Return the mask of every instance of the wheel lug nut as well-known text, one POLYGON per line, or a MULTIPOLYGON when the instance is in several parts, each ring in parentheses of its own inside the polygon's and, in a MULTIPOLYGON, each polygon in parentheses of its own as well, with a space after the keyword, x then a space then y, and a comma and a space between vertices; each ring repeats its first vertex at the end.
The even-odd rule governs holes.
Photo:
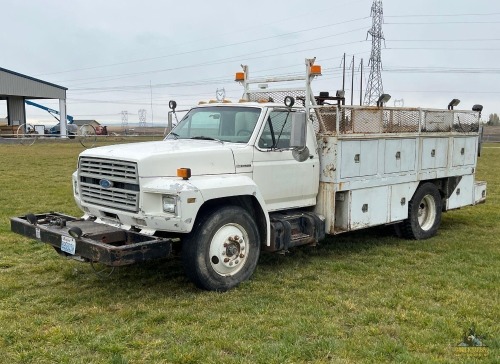
POLYGON ((230 259, 229 258, 225 258, 224 261, 225 263, 229 262, 230 259))
POLYGON ((228 245, 227 243, 224 243, 223 246, 224 247, 226 248, 228 245))
POLYGON ((237 236, 235 235, 233 239, 235 240, 233 241, 237 241, 236 242, 240 240, 239 236, 237 236))
POLYGON ((244 258, 245 255, 243 253, 239 255, 240 258, 244 258))

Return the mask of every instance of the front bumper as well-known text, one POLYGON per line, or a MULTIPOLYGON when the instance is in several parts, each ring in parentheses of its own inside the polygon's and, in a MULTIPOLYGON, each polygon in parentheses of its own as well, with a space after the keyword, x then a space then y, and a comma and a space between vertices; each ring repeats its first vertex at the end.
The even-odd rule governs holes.
POLYGON ((172 244, 176 239, 154 237, 102 224, 89 220, 84 220, 58 213, 45 213, 34 215, 27 215, 19 217, 11 218, 11 231, 53 246, 59 253, 78 260, 98 262, 111 266, 122 266, 155 259, 164 258, 170 255, 172 248, 172 244), (82 234, 78 237, 72 237, 68 231, 72 228, 81 229, 82 234))

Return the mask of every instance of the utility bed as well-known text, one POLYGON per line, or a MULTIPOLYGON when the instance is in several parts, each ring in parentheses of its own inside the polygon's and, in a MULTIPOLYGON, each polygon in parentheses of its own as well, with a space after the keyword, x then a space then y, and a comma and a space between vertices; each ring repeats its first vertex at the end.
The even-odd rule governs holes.
POLYGON ((149 260, 167 257, 171 252, 173 239, 155 237, 98 223, 94 221, 81 219, 59 213, 53 213, 29 214, 11 219, 11 231, 53 246, 58 253, 80 261, 97 262, 112 266, 121 266, 149 260))

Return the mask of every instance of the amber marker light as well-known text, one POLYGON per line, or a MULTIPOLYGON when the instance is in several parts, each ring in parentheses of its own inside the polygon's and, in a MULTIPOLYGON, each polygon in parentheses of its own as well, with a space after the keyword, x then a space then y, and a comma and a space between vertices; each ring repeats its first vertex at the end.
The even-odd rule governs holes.
POLYGON ((312 65, 310 69, 311 76, 312 75, 321 75, 321 66, 319 65, 312 65))
POLYGON ((183 180, 188 180, 191 176, 191 169, 189 168, 178 168, 177 171, 177 176, 183 178, 183 180))
POLYGON ((236 72, 235 77, 235 81, 244 81, 244 72, 236 72))

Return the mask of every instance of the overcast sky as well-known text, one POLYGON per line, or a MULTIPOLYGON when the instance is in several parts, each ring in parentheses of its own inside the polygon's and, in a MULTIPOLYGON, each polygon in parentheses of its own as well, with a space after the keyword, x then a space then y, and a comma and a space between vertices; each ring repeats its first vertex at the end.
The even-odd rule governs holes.
MULTIPOLYGON (((102 122, 121 121, 121 111, 128 110, 130 123, 138 122, 138 109, 146 109, 148 125, 166 124, 169 100, 175 99, 181 107, 189 107, 201 100, 213 99, 217 88, 225 88, 227 99, 238 100, 242 93, 241 86, 234 82, 234 73, 241 70, 240 64, 248 64, 252 76, 267 76, 304 73, 304 59, 315 57, 323 69, 323 75, 313 82, 313 91, 334 91, 342 88, 341 58, 346 52, 348 68, 354 55, 355 84, 354 89, 354 103, 359 104, 360 59, 364 60, 364 80, 368 79, 371 38, 366 34, 371 26, 370 12, 372 0, 338 0, 306 2, 302 0, 272 1, 254 0, 250 2, 222 0, 214 2, 201 1, 119 0, 52 0, 40 1, 0 0, 2 20, 0 67, 45 80, 68 88, 67 112, 78 119, 95 119, 102 122)), ((500 20, 500 2, 489 0, 466 1, 462 0, 383 0, 385 47, 382 51, 384 91, 393 96, 387 105, 394 106, 394 100, 404 99, 404 106, 445 108, 452 98, 461 99, 460 109, 469 109, 476 103, 484 105, 483 119, 490 113, 500 113, 500 20)), ((38 123, 53 120, 47 113, 27 105, 28 120, 38 123)), ((44 105, 58 109, 58 100, 42 100, 44 105)), ((350 69, 346 86, 347 103, 350 103, 350 69)), ((5 101, 0 101, 0 118, 6 115, 5 101)))

